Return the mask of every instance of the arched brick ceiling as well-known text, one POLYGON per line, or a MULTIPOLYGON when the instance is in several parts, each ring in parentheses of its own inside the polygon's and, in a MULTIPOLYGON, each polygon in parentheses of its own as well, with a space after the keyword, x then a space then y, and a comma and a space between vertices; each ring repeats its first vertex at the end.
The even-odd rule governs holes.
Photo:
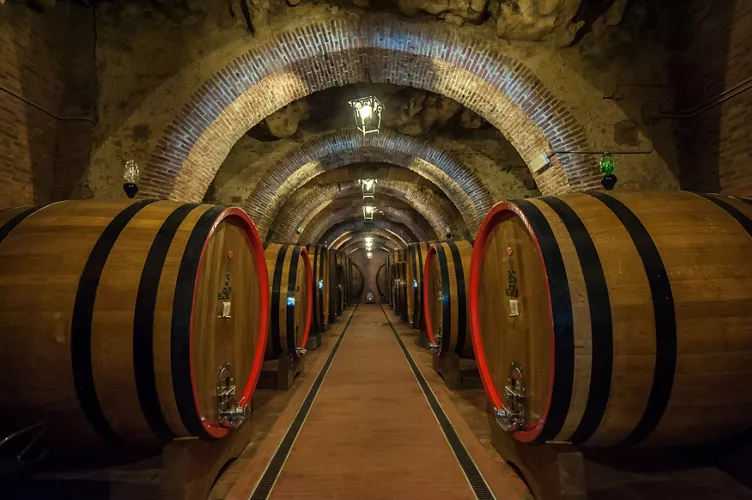
POLYGON ((330 245, 338 241, 342 235, 358 232, 367 232, 375 230, 383 230, 395 235, 397 240, 405 244, 418 241, 418 239, 405 225, 382 219, 377 219, 370 221, 359 219, 335 224, 322 235, 321 241, 326 241, 330 245))
POLYGON ((374 229, 369 231, 348 232, 343 234, 329 245, 329 248, 336 249, 340 249, 346 246, 358 238, 370 236, 378 236, 387 242, 389 248, 405 248, 407 243, 402 240, 394 233, 381 229, 374 229))
MULTIPOLYGON (((303 227, 322 210, 334 203, 345 199, 354 201, 361 207, 364 203, 361 187, 357 180, 323 185, 308 185, 296 191, 280 212, 274 224, 276 236, 280 241, 288 241, 292 239, 298 227, 303 227)), ((376 195, 377 200, 385 196, 402 201, 412 206, 431 226, 436 233, 444 233, 447 229, 454 234, 462 234, 466 231, 458 212, 446 198, 439 197, 428 186, 420 186, 406 182, 398 182, 383 180, 377 184, 376 195)))
MULTIPOLYGON (((365 249, 365 239, 366 235, 360 234, 352 238, 339 249, 346 252, 346 253, 354 249, 359 248, 365 249)), ((373 249, 390 249, 394 248, 394 243, 391 241, 380 236, 373 236, 373 249)))
MULTIPOLYGON (((330 87, 366 81, 412 86, 445 95, 477 113, 501 131, 527 163, 539 153, 588 147, 584 130, 569 111, 522 62, 506 57, 499 43, 463 35, 453 29, 398 20, 387 16, 370 15, 359 19, 312 19, 254 42, 246 51, 208 79, 176 114, 151 156, 141 183, 143 195, 193 201, 202 199, 223 160, 239 137, 265 117, 295 100, 330 87)), ((553 194, 598 185, 598 172, 593 163, 580 156, 560 155, 553 157, 550 165, 534 177, 542 193, 553 194)))
MULTIPOLYGON (((358 207, 351 207, 334 211, 322 211, 312 220, 298 237, 297 242, 304 243, 325 243, 321 238, 328 229, 342 222, 363 220, 362 208, 358 207)), ((415 236, 418 241, 426 241, 437 238, 429 225, 413 210, 408 210, 385 206, 378 209, 383 212, 376 215, 374 220, 384 220, 405 225, 415 236)))
POLYGON ((405 168, 385 163, 373 163, 360 163, 352 164, 336 169, 327 171, 318 175, 308 182, 305 186, 312 185, 323 185, 338 182, 357 181, 364 178, 372 178, 384 181, 406 182, 420 186, 429 187, 439 192, 440 188, 424 177, 415 172, 405 168))
POLYGON ((463 216, 466 227, 474 233, 492 204, 492 199, 487 189, 473 171, 464 166, 460 158, 437 147, 425 139, 411 137, 387 130, 381 133, 365 136, 354 130, 341 130, 320 136, 304 144, 294 152, 279 161, 263 175, 243 205, 258 227, 262 237, 268 230, 282 206, 291 194, 321 173, 354 163, 371 162, 383 162, 410 169, 441 188, 449 199, 463 216))

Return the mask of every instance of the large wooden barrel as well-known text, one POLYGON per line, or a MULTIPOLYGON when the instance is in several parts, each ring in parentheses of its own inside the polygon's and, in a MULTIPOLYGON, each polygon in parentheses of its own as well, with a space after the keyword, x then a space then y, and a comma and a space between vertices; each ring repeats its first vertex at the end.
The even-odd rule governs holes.
POLYGON ((420 329, 424 328, 425 324, 422 308, 422 288, 424 264, 431 243, 428 242, 410 243, 407 250, 407 268, 406 272, 407 288, 407 292, 406 303, 408 320, 412 328, 420 329))
POLYGON ((387 264, 385 263, 378 268, 375 279, 380 301, 382 302, 386 299, 388 302, 388 295, 387 291, 388 287, 387 273, 386 270, 387 264))
POLYGON ((406 274, 407 270, 407 261, 402 261, 397 264, 398 270, 398 313, 401 320, 406 321, 408 320, 407 311, 407 278, 406 274))
POLYGON ((463 240, 449 240, 431 244, 425 260, 423 279, 423 301, 427 335, 431 344, 436 344, 438 356, 453 353, 464 358, 473 358, 473 348, 470 330, 470 320, 468 312, 468 280, 473 247, 470 242, 463 240))
POLYGON ((393 262, 391 275, 393 295, 392 306, 395 312, 401 319, 406 320, 407 316, 406 279, 406 250, 395 250, 392 254, 392 262, 393 262))
POLYGON ((335 250, 330 250, 331 287, 329 309, 329 319, 330 323, 334 323, 338 317, 342 314, 344 308, 345 276, 344 262, 345 256, 343 251, 335 250))
POLYGON ((45 436, 57 453, 82 453, 105 445, 153 449, 176 438, 195 436, 208 440, 225 437, 245 416, 262 365, 267 333, 268 283, 262 243, 248 215, 239 208, 160 201, 115 202, 91 201, 64 201, 39 208, 5 211, 0 216, 0 305, 0 431, 13 431, 39 421, 47 422, 45 436))
POLYGON ((310 244, 306 246, 312 266, 315 293, 313 297, 313 301, 314 313, 312 321, 312 328, 319 333, 323 333, 326 329, 328 317, 328 309, 330 290, 329 263, 328 251, 326 247, 322 245, 312 245, 310 244))
POLYGON ((267 342, 266 359, 277 359, 282 355, 299 357, 304 351, 311 327, 313 312, 313 302, 314 290, 312 268, 306 247, 289 244, 269 244, 265 250, 266 262, 270 285, 270 301, 269 338, 267 342))
POLYGON ((355 301, 360 302, 364 291, 365 282, 363 273, 358 265, 350 261, 350 274, 352 277, 352 281, 350 286, 351 290, 351 294, 355 301))
POLYGON ((698 445, 736 434, 752 426, 752 393, 748 386, 752 371, 752 206, 738 199, 684 192, 650 193, 591 193, 499 203, 493 207, 481 226, 472 259, 470 302, 477 362, 486 389, 501 422, 521 442, 560 440, 591 447, 639 444, 652 447, 698 445))
POLYGON ((343 287, 345 292, 344 298, 343 309, 347 309, 352 301, 352 291, 353 289, 352 284, 353 280, 352 271, 351 260, 345 253, 344 262, 344 266, 345 274, 344 283, 343 287))

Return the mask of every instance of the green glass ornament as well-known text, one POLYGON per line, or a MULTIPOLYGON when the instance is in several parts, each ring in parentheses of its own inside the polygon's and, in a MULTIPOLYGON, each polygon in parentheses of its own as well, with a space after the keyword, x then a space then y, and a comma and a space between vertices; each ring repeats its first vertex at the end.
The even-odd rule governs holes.
POLYGON ((615 167, 615 162, 612 155, 609 153, 604 153, 599 162, 600 168, 600 172, 605 175, 610 175, 614 173, 615 167))

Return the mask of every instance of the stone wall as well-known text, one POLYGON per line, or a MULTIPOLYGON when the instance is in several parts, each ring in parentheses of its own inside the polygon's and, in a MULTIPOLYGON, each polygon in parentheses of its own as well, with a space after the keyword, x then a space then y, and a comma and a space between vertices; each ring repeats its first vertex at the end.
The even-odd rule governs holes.
POLYGON ((677 123, 679 160, 683 166, 681 180, 682 187, 686 189, 716 192, 733 195, 752 196, 752 92, 752 3, 742 0, 732 0, 710 3, 696 0, 683 7, 678 18, 688 29, 677 44, 676 81, 677 93, 680 97, 677 110, 666 110, 666 114, 677 123))
POLYGON ((88 168, 94 122, 95 82, 94 50, 95 38, 92 10, 71 2, 65 2, 39 13, 26 6, 8 3, 0 7, 0 208, 28 204, 48 202, 69 197, 74 187, 80 185, 88 168))

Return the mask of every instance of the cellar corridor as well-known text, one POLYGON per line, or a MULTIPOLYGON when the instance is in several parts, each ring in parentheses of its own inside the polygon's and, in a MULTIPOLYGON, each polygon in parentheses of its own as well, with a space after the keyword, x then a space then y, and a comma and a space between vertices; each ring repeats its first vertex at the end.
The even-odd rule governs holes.
POLYGON ((752 296, 752 1, 550 0, 0 0, 0 452, 0 500, 524 499, 529 500, 752 500, 752 296))
MULTIPOLYGON (((373 499, 423 499, 429 490, 434 498, 470 499, 475 498, 526 498, 509 492, 500 468, 491 473, 498 475, 493 482, 479 471, 478 461, 489 462, 489 456, 475 456, 468 460, 468 450, 442 408, 448 402, 439 403, 402 340, 390 322, 397 318, 376 304, 360 305, 353 313, 344 332, 332 351, 297 413, 289 424, 285 436, 272 458, 257 455, 239 476, 235 486, 226 498, 320 499, 327 498, 373 499), (424 395, 423 388, 430 390, 428 398, 424 395)), ((524 489, 521 481, 517 480, 517 488, 524 489)))

